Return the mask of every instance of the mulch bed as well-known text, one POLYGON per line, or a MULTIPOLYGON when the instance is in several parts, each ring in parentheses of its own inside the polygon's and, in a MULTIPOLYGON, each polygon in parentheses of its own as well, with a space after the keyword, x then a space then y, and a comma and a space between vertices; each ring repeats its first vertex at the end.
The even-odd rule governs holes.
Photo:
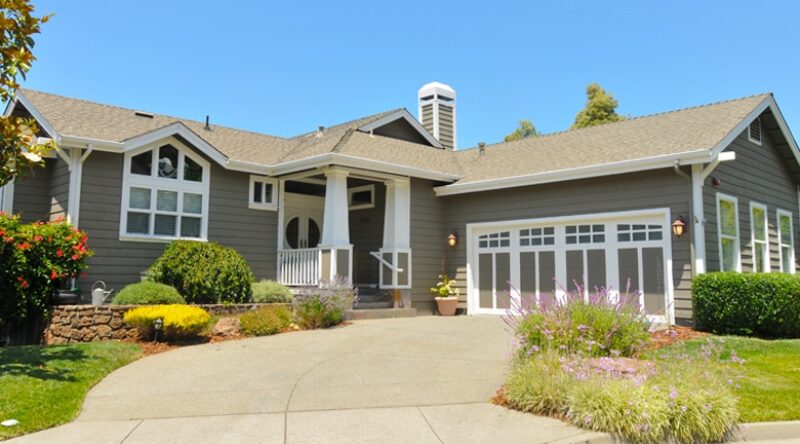
POLYGON ((664 347, 683 341, 707 337, 709 333, 697 331, 689 327, 679 326, 673 326, 666 329, 651 332, 651 342, 648 347, 651 349, 658 349, 664 347))

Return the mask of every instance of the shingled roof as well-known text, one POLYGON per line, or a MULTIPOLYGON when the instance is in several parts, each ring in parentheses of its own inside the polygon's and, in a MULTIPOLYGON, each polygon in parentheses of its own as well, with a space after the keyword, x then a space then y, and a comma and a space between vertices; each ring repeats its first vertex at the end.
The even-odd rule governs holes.
POLYGON ((456 181, 446 188, 459 188, 494 180, 550 174, 590 167, 595 167, 684 154, 707 152, 719 144, 750 115, 767 101, 773 103, 770 93, 629 119, 624 121, 487 146, 482 155, 479 149, 474 148, 453 152, 425 145, 362 132, 360 128, 397 113, 407 113, 403 108, 386 111, 327 128, 321 133, 316 131, 289 138, 273 136, 215 125, 207 131, 202 122, 156 114, 151 117, 140 117, 133 110, 24 89, 21 93, 58 134, 121 142, 178 122, 183 124, 229 159, 267 166, 275 166, 327 154, 333 154, 372 161, 374 165, 396 165, 416 170, 440 173, 456 181))

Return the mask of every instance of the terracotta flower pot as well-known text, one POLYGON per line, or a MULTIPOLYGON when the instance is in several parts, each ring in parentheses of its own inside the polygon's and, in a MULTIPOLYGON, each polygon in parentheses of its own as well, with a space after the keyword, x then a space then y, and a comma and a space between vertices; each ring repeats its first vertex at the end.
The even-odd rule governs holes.
POLYGON ((458 303, 458 296, 450 296, 448 297, 436 297, 435 299, 437 303, 439 313, 443 316, 451 316, 455 315, 457 309, 458 303))

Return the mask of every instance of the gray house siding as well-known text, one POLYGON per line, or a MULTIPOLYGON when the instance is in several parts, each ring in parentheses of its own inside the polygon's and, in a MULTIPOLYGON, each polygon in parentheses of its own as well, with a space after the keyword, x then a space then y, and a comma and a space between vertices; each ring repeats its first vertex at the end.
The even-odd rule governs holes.
POLYGON ((43 168, 35 168, 23 179, 15 181, 13 203, 13 212, 20 215, 21 219, 25 222, 29 222, 49 219, 51 204, 51 181, 56 161, 56 159, 47 159, 43 168))
POLYGON ((357 284, 377 285, 379 277, 379 262, 369 254, 373 251, 377 251, 382 247, 384 222, 386 188, 382 183, 366 182, 362 184, 352 184, 350 188, 366 184, 375 184, 375 206, 372 208, 349 211, 350 240, 353 245, 353 281, 357 284))
POLYGON ((428 290, 435 285, 437 277, 441 270, 446 234, 449 225, 445 224, 444 211, 444 203, 441 198, 436 197, 433 189, 437 184, 431 181, 419 179, 411 179, 411 188, 410 231, 412 254, 412 305, 422 311, 433 311, 434 301, 428 290))
MULTIPOLYGON (((455 248, 449 249, 449 272, 458 282, 461 287, 463 306, 466 302, 466 224, 471 223, 547 217, 555 217, 669 207, 673 219, 681 214, 688 220, 691 203, 690 182, 670 170, 653 171, 501 190, 442 197, 447 230, 454 229, 461 240, 455 248)), ((672 239, 673 283, 675 291, 675 315, 679 322, 686 322, 691 316, 691 258, 690 235, 672 239)), ((419 269, 414 269, 415 278, 421 278, 419 269)), ((444 241, 440 234, 439 244, 444 241)), ((427 276, 428 282, 434 277, 427 276)))
POLYGON ((59 158, 54 160, 54 163, 50 186, 51 188, 51 194, 49 214, 51 220, 60 217, 66 217, 69 202, 69 191, 70 173, 69 168, 66 162, 59 158))
MULTIPOLYGON (((112 288, 120 289, 127 284, 139 281, 151 263, 162 253, 166 243, 160 242, 135 242, 119 240, 120 207, 122 191, 123 155, 95 151, 84 163, 82 182, 80 228, 87 232, 90 246, 95 252, 95 256, 89 259, 88 275, 79 280, 79 285, 86 291, 95 280, 103 280, 112 288)), ((275 279, 276 274, 277 212, 248 209, 249 175, 225 170, 212 162, 210 187, 208 234, 209 240, 234 248, 246 258, 257 278, 275 279)))
POLYGON ((740 250, 743 272, 753 272, 753 260, 751 234, 752 230, 750 211, 750 203, 755 202, 767 206, 767 214, 771 272, 780 270, 776 210, 781 209, 792 213, 793 227, 795 243, 795 257, 798 258, 798 195, 796 185, 783 158, 776 148, 775 140, 764 130, 761 147, 749 141, 746 130, 738 136, 726 150, 736 153, 736 160, 721 163, 706 181, 704 188, 704 207, 706 222, 706 250, 708 271, 720 271, 720 263, 716 201, 718 192, 735 197, 738 201, 740 250), (712 186, 712 178, 718 178, 721 182, 719 187, 712 186))

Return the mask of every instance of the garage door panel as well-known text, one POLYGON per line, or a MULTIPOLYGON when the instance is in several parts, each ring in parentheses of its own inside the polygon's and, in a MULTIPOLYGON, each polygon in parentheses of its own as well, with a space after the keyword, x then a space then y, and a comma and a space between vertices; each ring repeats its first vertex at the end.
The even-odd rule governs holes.
POLYGON ((522 252, 519 259, 520 265, 520 289, 521 294, 527 296, 536 294, 536 279, 537 275, 536 256, 536 252, 522 252))
POLYGON ((589 291, 593 291, 596 289, 607 288, 606 277, 606 252, 603 248, 602 250, 587 250, 587 282, 589 291))
POLYGON ((568 291, 576 290, 575 286, 579 286, 585 289, 584 275, 584 271, 583 267, 584 263, 583 258, 583 250, 566 251, 566 271, 567 281, 565 284, 568 291))
POLYGON ((480 308, 489 309, 493 309, 493 275, 494 267, 492 254, 480 254, 478 258, 479 264, 479 302, 480 308))
POLYGON ((663 314, 665 311, 665 306, 664 295, 665 291, 664 284, 664 276, 663 249, 659 247, 657 248, 642 248, 642 263, 643 283, 642 288, 644 303, 644 307, 647 314, 663 314))
POLYGON ((629 287, 630 292, 635 292, 640 288, 639 284, 638 249, 632 248, 628 249, 622 249, 618 250, 618 263, 620 292, 627 292, 629 287))
POLYGON ((539 264, 540 262, 539 271, 539 288, 540 294, 547 294, 552 295, 556 293, 556 288, 557 284, 556 279, 556 267, 555 252, 551 251, 544 251, 539 253, 539 264))
POLYGON ((495 253, 495 287, 496 285, 495 291, 497 302, 497 308, 504 309, 510 308, 509 293, 509 283, 511 279, 511 262, 510 253, 495 253))

